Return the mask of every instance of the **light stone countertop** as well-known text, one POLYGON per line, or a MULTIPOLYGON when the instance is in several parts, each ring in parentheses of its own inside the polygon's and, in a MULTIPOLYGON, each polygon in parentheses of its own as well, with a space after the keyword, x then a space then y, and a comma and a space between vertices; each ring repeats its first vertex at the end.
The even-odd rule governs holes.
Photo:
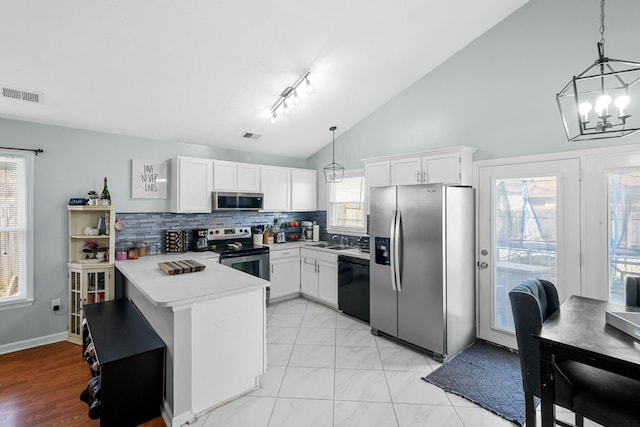
POLYGON ((336 243, 326 242, 300 241, 292 241, 292 242, 268 244, 270 251, 274 251, 298 248, 303 248, 332 253, 339 255, 343 255, 369 260, 370 258, 370 254, 359 250, 358 248, 343 249, 339 250, 317 247, 312 246, 321 243, 326 243, 329 245, 333 245, 336 243))
POLYGON ((221 264, 212 252, 188 252, 183 254, 166 254, 141 257, 135 260, 116 261, 115 266, 126 278, 156 306, 171 307, 190 304, 200 301, 214 299, 267 287, 270 282, 221 264), (169 275, 159 268, 158 262, 175 261, 186 259, 193 259, 205 265, 205 270, 183 274, 169 275))

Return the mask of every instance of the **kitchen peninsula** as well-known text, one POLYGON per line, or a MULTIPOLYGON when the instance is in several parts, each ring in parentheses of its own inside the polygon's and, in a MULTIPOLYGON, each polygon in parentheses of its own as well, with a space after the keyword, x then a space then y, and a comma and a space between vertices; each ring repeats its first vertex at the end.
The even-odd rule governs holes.
POLYGON ((168 426, 180 426, 207 410, 259 386, 259 376, 265 372, 266 360, 266 319, 265 296, 269 282, 220 264, 214 259, 199 258, 194 253, 186 254, 147 256, 134 260, 116 262, 116 268, 124 276, 126 297, 134 304, 165 343, 167 348, 165 367, 165 392, 162 415, 168 426), (189 259, 195 259, 206 266, 205 270, 186 274, 168 275, 157 266, 159 262, 189 259))

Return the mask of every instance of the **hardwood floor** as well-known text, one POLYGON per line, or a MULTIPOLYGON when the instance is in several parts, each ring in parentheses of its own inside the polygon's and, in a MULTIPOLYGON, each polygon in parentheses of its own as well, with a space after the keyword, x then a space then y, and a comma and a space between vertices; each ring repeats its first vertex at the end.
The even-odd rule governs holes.
MULTIPOLYGON (((0 356, 0 426, 63 426, 68 427, 79 426, 98 427, 100 422, 88 418, 88 406, 78 398, 91 376, 88 367, 82 357, 80 346, 65 342, 52 344, 7 354, 0 356)), ((161 416, 142 425, 146 427, 157 427, 165 425, 161 416)))

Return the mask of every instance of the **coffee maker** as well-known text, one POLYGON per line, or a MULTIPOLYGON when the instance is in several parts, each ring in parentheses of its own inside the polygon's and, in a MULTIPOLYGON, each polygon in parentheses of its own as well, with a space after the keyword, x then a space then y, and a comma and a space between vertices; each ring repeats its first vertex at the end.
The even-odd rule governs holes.
POLYGON ((208 229, 192 229, 193 243, 193 251, 208 251, 208 229))

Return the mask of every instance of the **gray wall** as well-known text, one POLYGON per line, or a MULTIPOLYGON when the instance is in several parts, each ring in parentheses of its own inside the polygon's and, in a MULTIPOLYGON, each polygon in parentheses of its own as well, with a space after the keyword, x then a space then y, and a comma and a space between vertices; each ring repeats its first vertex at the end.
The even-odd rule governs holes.
MULTIPOLYGON (((599 40, 599 0, 532 0, 531 1, 393 99, 336 139, 336 161, 348 168, 362 168, 361 159, 392 154, 405 153, 462 145, 477 147, 476 160, 565 151, 640 142, 640 137, 635 135, 622 139, 573 143, 567 142, 555 99, 556 95, 573 76, 581 72, 594 62, 597 56, 596 44, 599 40)), ((636 24, 640 11, 640 2, 636 0, 611 0, 606 3, 605 53, 612 58, 640 61, 640 27, 636 24)), ((319 170, 332 160, 330 144, 310 158, 308 166, 319 170)), ((318 209, 326 209, 326 185, 319 178, 318 195, 318 209)), ((333 124, 341 128, 338 116, 333 124)))
POLYGON ((45 152, 35 157, 35 301, 32 307, 0 311, 0 345, 39 337, 66 331, 66 315, 55 315, 51 309, 51 299, 59 298, 66 303, 68 290, 66 265, 68 250, 67 238, 68 220, 66 205, 71 197, 85 197, 89 190, 101 191, 104 176, 108 177, 112 202, 118 212, 161 212, 169 210, 168 200, 131 199, 131 159, 154 160, 164 160, 180 155, 296 167, 306 167, 305 160, 240 152, 182 143, 163 142, 67 128, 0 119, 1 146, 25 148, 42 148, 45 152))

